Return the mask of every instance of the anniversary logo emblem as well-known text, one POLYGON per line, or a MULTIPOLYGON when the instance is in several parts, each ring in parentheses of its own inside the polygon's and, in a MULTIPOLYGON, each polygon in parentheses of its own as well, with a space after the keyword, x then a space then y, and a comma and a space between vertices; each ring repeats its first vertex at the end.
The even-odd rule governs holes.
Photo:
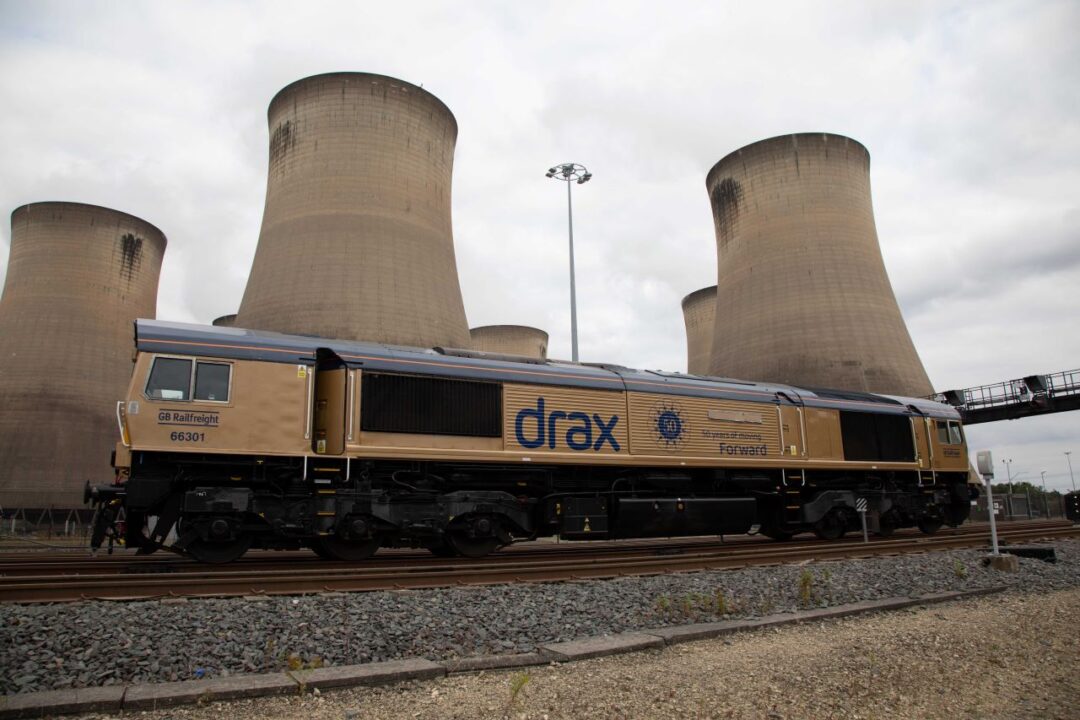
POLYGON ((654 405, 653 417, 655 434, 658 444, 669 449, 680 447, 688 436, 690 429, 689 424, 678 406, 670 403, 665 402, 654 405))

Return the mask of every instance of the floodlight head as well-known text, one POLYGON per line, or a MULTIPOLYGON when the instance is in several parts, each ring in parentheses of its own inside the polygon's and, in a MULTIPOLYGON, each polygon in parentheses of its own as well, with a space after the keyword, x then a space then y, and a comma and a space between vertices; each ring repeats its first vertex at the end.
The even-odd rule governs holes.
POLYGON ((553 173, 549 171, 544 175, 548 178, 553 178, 554 176, 554 174, 553 173))

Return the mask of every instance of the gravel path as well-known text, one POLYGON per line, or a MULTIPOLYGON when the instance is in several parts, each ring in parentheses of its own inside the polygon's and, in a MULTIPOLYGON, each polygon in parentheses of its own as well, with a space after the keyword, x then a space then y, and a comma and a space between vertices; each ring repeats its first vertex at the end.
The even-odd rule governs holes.
POLYGON ((1008 584, 1033 592, 1080 588, 1080 540, 1057 541, 1059 561, 1055 565, 1022 558, 1018 574, 999 574, 980 565, 985 552, 973 550, 826 563, 589 582, 274 598, 135 602, 104 602, 0 607, 3 641, 0 651, 0 687, 4 694, 70 687, 176 680, 303 667, 350 664, 418 656, 436 660, 485 654, 529 652, 538 644, 635 629, 745 617, 887 597, 1008 584))
POLYGON ((530 669, 527 673, 491 672, 381 688, 358 688, 317 696, 281 697, 140 713, 147 720, 215 720, 227 713, 232 720, 276 717, 285 720, 360 720, 513 718, 523 720, 654 718, 659 720, 693 718, 773 720, 845 720, 886 718, 893 720, 1074 720, 1080 716, 1080 635, 1080 589, 1045 593, 1022 591, 920 609, 741 634, 634 654, 530 669))

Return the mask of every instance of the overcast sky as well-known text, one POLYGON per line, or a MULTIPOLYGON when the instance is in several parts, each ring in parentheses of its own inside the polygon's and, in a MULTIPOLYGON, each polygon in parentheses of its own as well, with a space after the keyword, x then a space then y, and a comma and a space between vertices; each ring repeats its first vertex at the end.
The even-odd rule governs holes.
MULTIPOLYGON (((708 169, 729 151, 784 132, 826 131, 851 136, 868 147, 877 227, 888 271, 916 345, 936 388, 940 390, 1080 367, 1080 42, 1080 4, 1073 2, 803 2, 799 3, 513 2, 0 2, 1 209, 49 199, 93 203, 129 212, 159 226, 170 240, 161 275, 158 318, 204 323, 238 308, 259 234, 268 154, 267 105, 278 89, 304 76, 331 71, 374 71, 422 85, 450 106, 459 123, 453 194, 454 236, 469 325, 512 323, 538 326, 550 332, 552 356, 570 356, 565 188, 542 173, 563 160, 584 163, 596 177, 574 192, 581 358, 655 369, 686 369, 681 297, 716 281, 715 237, 704 182, 708 169)), ((1080 412, 971 427, 971 450, 989 448, 1025 478, 1063 489, 1070 481, 1063 451, 1073 450, 1080 471, 1080 412)), ((11 228, 5 223, 0 234, 0 274, 6 267, 11 228)))

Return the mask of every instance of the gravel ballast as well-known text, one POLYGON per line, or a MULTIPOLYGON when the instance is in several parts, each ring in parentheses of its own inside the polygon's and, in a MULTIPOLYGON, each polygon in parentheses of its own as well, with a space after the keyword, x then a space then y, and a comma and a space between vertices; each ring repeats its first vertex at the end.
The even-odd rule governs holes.
POLYGON ((5 638, 0 653, 0 685, 4 694, 138 682, 160 682, 421 657, 435 661, 480 655, 532 652, 540 644, 656 627, 747 617, 899 596, 1007 585, 1028 591, 1047 592, 1080 587, 1080 540, 1056 541, 1058 563, 1021 558, 1018 573, 1001 573, 983 567, 984 551, 971 550, 834 562, 586 582, 242 599, 84 603, 0 607, 5 638))

